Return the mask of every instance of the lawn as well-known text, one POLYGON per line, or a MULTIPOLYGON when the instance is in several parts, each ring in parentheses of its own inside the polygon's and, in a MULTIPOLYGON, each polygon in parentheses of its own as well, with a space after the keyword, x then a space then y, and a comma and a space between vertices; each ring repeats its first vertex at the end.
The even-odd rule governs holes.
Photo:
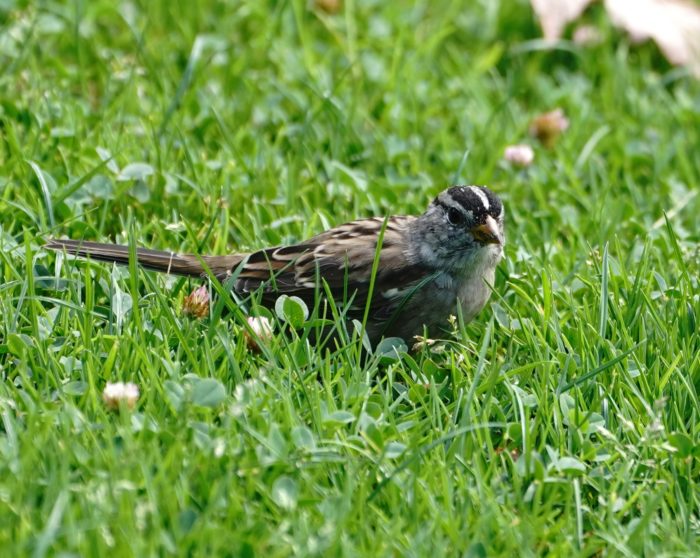
POLYGON ((601 32, 601 43, 585 47, 566 41, 546 50, 527 2, 434 0, 413 2, 346 0, 337 12, 332 2, 288 1, 81 0, 36 2, 0 1, 0 547, 4 556, 642 556, 697 556, 700 551, 700 301, 699 286, 700 85, 683 70, 667 64, 652 44, 633 45, 610 25, 599 5, 585 15, 601 32), (456 324, 449 338, 409 354, 363 350, 357 334, 340 347, 319 349, 308 341, 314 316, 295 329, 278 319, 274 336, 258 353, 246 346, 244 317, 228 297, 216 297, 205 320, 191 319, 182 313, 183 298, 203 282, 60 257, 41 248, 48 237, 62 236, 216 255, 296 241, 356 217, 422 212, 435 194, 452 183, 487 184, 505 200, 508 242, 490 304, 470 325, 456 324), (548 150, 528 135, 531 119, 554 108, 562 108, 571 125, 548 150), (101 400, 107 381, 134 382, 141 392, 136 408, 112 411, 101 400), (503 161, 504 147, 522 141, 535 147, 535 162, 521 169, 503 161))

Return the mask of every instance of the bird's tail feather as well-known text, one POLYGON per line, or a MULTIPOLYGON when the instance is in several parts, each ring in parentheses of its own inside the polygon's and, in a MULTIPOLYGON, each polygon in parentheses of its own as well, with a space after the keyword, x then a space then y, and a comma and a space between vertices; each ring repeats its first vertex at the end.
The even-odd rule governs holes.
MULTIPOLYGON (((136 255, 138 263, 144 268, 161 272, 187 276, 202 276, 207 274, 201 261, 204 261, 211 271, 218 279, 223 280, 243 259, 245 255, 211 256, 197 256, 190 254, 178 254, 171 252, 141 248, 137 248, 136 255)), ((129 265, 129 247, 124 245, 109 244, 78 240, 58 239, 52 239, 46 244, 45 248, 58 251, 84 258, 123 265, 129 265)))

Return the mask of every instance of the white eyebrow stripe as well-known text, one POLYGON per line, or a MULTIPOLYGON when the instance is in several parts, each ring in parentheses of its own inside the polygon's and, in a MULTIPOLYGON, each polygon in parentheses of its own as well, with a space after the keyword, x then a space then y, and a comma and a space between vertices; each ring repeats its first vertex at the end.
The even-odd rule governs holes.
POLYGON ((470 215, 471 211, 466 210, 460 203, 456 201, 447 193, 443 192, 442 194, 438 196, 438 201, 442 204, 450 208, 456 209, 461 213, 465 215, 470 215))
POLYGON ((487 196, 482 190, 477 187, 473 186, 469 186, 469 189, 480 199, 485 210, 488 211, 490 207, 489 201, 487 196))

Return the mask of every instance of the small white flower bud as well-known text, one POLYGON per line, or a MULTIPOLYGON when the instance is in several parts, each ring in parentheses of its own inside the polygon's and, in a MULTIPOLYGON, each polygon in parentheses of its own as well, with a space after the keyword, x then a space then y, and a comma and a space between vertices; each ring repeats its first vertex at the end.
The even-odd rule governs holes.
POLYGON ((113 410, 118 410, 122 401, 129 410, 134 408, 139 397, 139 390, 138 386, 132 383, 117 382, 115 383, 108 382, 102 393, 103 400, 108 409, 113 410))
POLYGON ((526 167, 532 164, 534 160, 534 151, 529 145, 523 144, 516 145, 507 146, 504 153, 504 159, 515 166, 526 167))
POLYGON ((256 351, 260 349, 258 341, 265 343, 271 340, 273 336, 273 329, 271 321, 268 318, 260 316, 256 317, 251 316, 247 318, 247 322, 254 335, 246 330, 244 335, 247 346, 252 350, 256 351))

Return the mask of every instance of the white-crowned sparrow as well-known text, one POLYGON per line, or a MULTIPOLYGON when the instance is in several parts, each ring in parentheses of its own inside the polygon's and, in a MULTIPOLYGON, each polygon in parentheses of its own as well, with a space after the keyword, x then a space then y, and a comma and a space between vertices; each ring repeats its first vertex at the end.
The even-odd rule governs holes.
MULTIPOLYGON (((457 313, 458 304, 465 322, 471 320, 483 307, 489 298, 496 267, 503 254, 504 236, 504 208, 499 198, 484 186, 454 186, 440 193, 421 216, 392 216, 386 220, 380 217, 357 220, 333 228, 298 244, 224 256, 198 256, 146 249, 137 249, 138 262, 142 267, 162 272, 201 277, 205 272, 202 260, 221 282, 234 275, 233 289, 240 297, 260 290, 262 304, 272 307, 280 294, 297 295, 312 307, 318 296, 329 290, 338 306, 349 305, 348 318, 362 318, 366 305, 377 245, 382 229, 383 235, 367 325, 368 338, 374 343, 384 336, 397 336, 408 340, 423 333, 425 327, 434 334, 447 325, 448 316, 457 313)), ((71 240, 50 240, 47 248, 102 261, 128 264, 129 252, 127 246, 71 240)))

